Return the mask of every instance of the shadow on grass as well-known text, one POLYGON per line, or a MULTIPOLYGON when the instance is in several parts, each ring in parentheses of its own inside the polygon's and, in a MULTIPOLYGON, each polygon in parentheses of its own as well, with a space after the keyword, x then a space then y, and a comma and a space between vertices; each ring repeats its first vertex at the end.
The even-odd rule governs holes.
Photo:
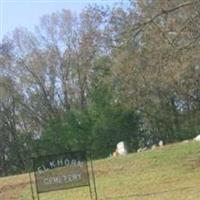
POLYGON ((141 194, 132 194, 124 196, 110 197, 106 197, 106 199, 119 199, 128 198, 137 197, 141 197, 152 196, 166 193, 173 192, 177 191, 184 190, 192 188, 193 187, 181 187, 183 188, 173 189, 175 190, 170 190, 158 192, 147 193, 141 194))

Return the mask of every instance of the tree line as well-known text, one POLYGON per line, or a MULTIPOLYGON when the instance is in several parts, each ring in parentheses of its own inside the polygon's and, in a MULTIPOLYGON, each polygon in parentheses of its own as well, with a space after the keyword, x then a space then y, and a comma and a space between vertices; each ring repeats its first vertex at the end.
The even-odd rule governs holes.
POLYGON ((23 171, 30 167, 30 158, 34 156, 51 154, 68 150, 84 150, 91 149, 95 158, 107 157, 114 150, 117 143, 122 140, 127 142, 130 151, 134 152, 137 148, 154 144, 160 140, 169 143, 191 138, 197 135, 200 130, 199 120, 200 102, 200 60, 199 55, 200 45, 200 3, 195 0, 152 1, 148 0, 127 1, 125 6, 120 4, 113 7, 93 5, 85 7, 78 16, 66 9, 41 17, 40 22, 35 28, 36 32, 31 32, 24 28, 16 28, 12 33, 6 34, 0 44, 0 174, 5 175, 23 171))

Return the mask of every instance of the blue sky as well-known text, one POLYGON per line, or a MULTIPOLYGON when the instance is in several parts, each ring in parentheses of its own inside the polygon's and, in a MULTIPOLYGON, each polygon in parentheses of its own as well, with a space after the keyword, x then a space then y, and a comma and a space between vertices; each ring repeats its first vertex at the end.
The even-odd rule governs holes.
POLYGON ((44 15, 45 14, 49 14, 55 11, 63 9, 63 8, 72 10, 74 12, 79 13, 86 5, 95 3, 103 5, 108 5, 106 4, 112 5, 115 3, 119 2, 121 0, 0 0, 0 40, 2 39, 5 34, 12 31, 13 30, 17 27, 25 27, 32 31, 34 30, 34 26, 38 24, 39 22, 40 17, 44 15))

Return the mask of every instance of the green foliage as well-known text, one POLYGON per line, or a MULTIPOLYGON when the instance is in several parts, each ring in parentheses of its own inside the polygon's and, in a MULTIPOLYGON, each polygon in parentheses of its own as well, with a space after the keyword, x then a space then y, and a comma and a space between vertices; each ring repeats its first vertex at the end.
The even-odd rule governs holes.
POLYGON ((48 122, 42 136, 41 140, 42 149, 47 152, 49 153, 53 153, 60 152, 68 150, 76 150, 80 149, 82 150, 86 148, 87 145, 91 143, 91 131, 92 121, 86 110, 71 110, 70 112, 61 117, 56 118, 48 122))
POLYGON ((62 117, 56 118, 48 123, 42 137, 41 143, 45 142, 43 148, 46 149, 46 153, 55 152, 60 152, 66 150, 92 150, 94 157, 103 157, 107 156, 115 150, 116 144, 120 141, 125 141, 128 145, 131 151, 135 151, 138 146, 137 136, 139 129, 138 123, 139 121, 139 116, 133 111, 125 109, 120 105, 112 103, 112 95, 108 88, 104 84, 100 84, 91 89, 90 96, 90 105, 85 109, 77 110, 73 109, 62 117))

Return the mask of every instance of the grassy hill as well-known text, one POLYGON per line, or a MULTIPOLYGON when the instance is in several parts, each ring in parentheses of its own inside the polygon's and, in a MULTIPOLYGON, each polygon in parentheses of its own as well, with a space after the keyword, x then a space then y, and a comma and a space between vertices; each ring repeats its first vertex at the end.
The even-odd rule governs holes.
MULTIPOLYGON (((98 199, 104 200, 108 199, 119 200, 200 200, 200 143, 191 142, 187 144, 182 143, 169 145, 162 148, 158 148, 154 150, 150 150, 142 153, 129 154, 129 156, 108 158, 107 159, 95 161, 94 164, 97 188, 98 195, 98 199)), ((10 177, 0 179, 0 200, 31 200, 30 187, 28 183, 28 175, 24 175, 20 176, 10 177)), ((40 199, 43 200, 86 200, 90 199, 89 190, 86 186, 85 188, 74 189, 70 190, 41 194, 40 199)))

